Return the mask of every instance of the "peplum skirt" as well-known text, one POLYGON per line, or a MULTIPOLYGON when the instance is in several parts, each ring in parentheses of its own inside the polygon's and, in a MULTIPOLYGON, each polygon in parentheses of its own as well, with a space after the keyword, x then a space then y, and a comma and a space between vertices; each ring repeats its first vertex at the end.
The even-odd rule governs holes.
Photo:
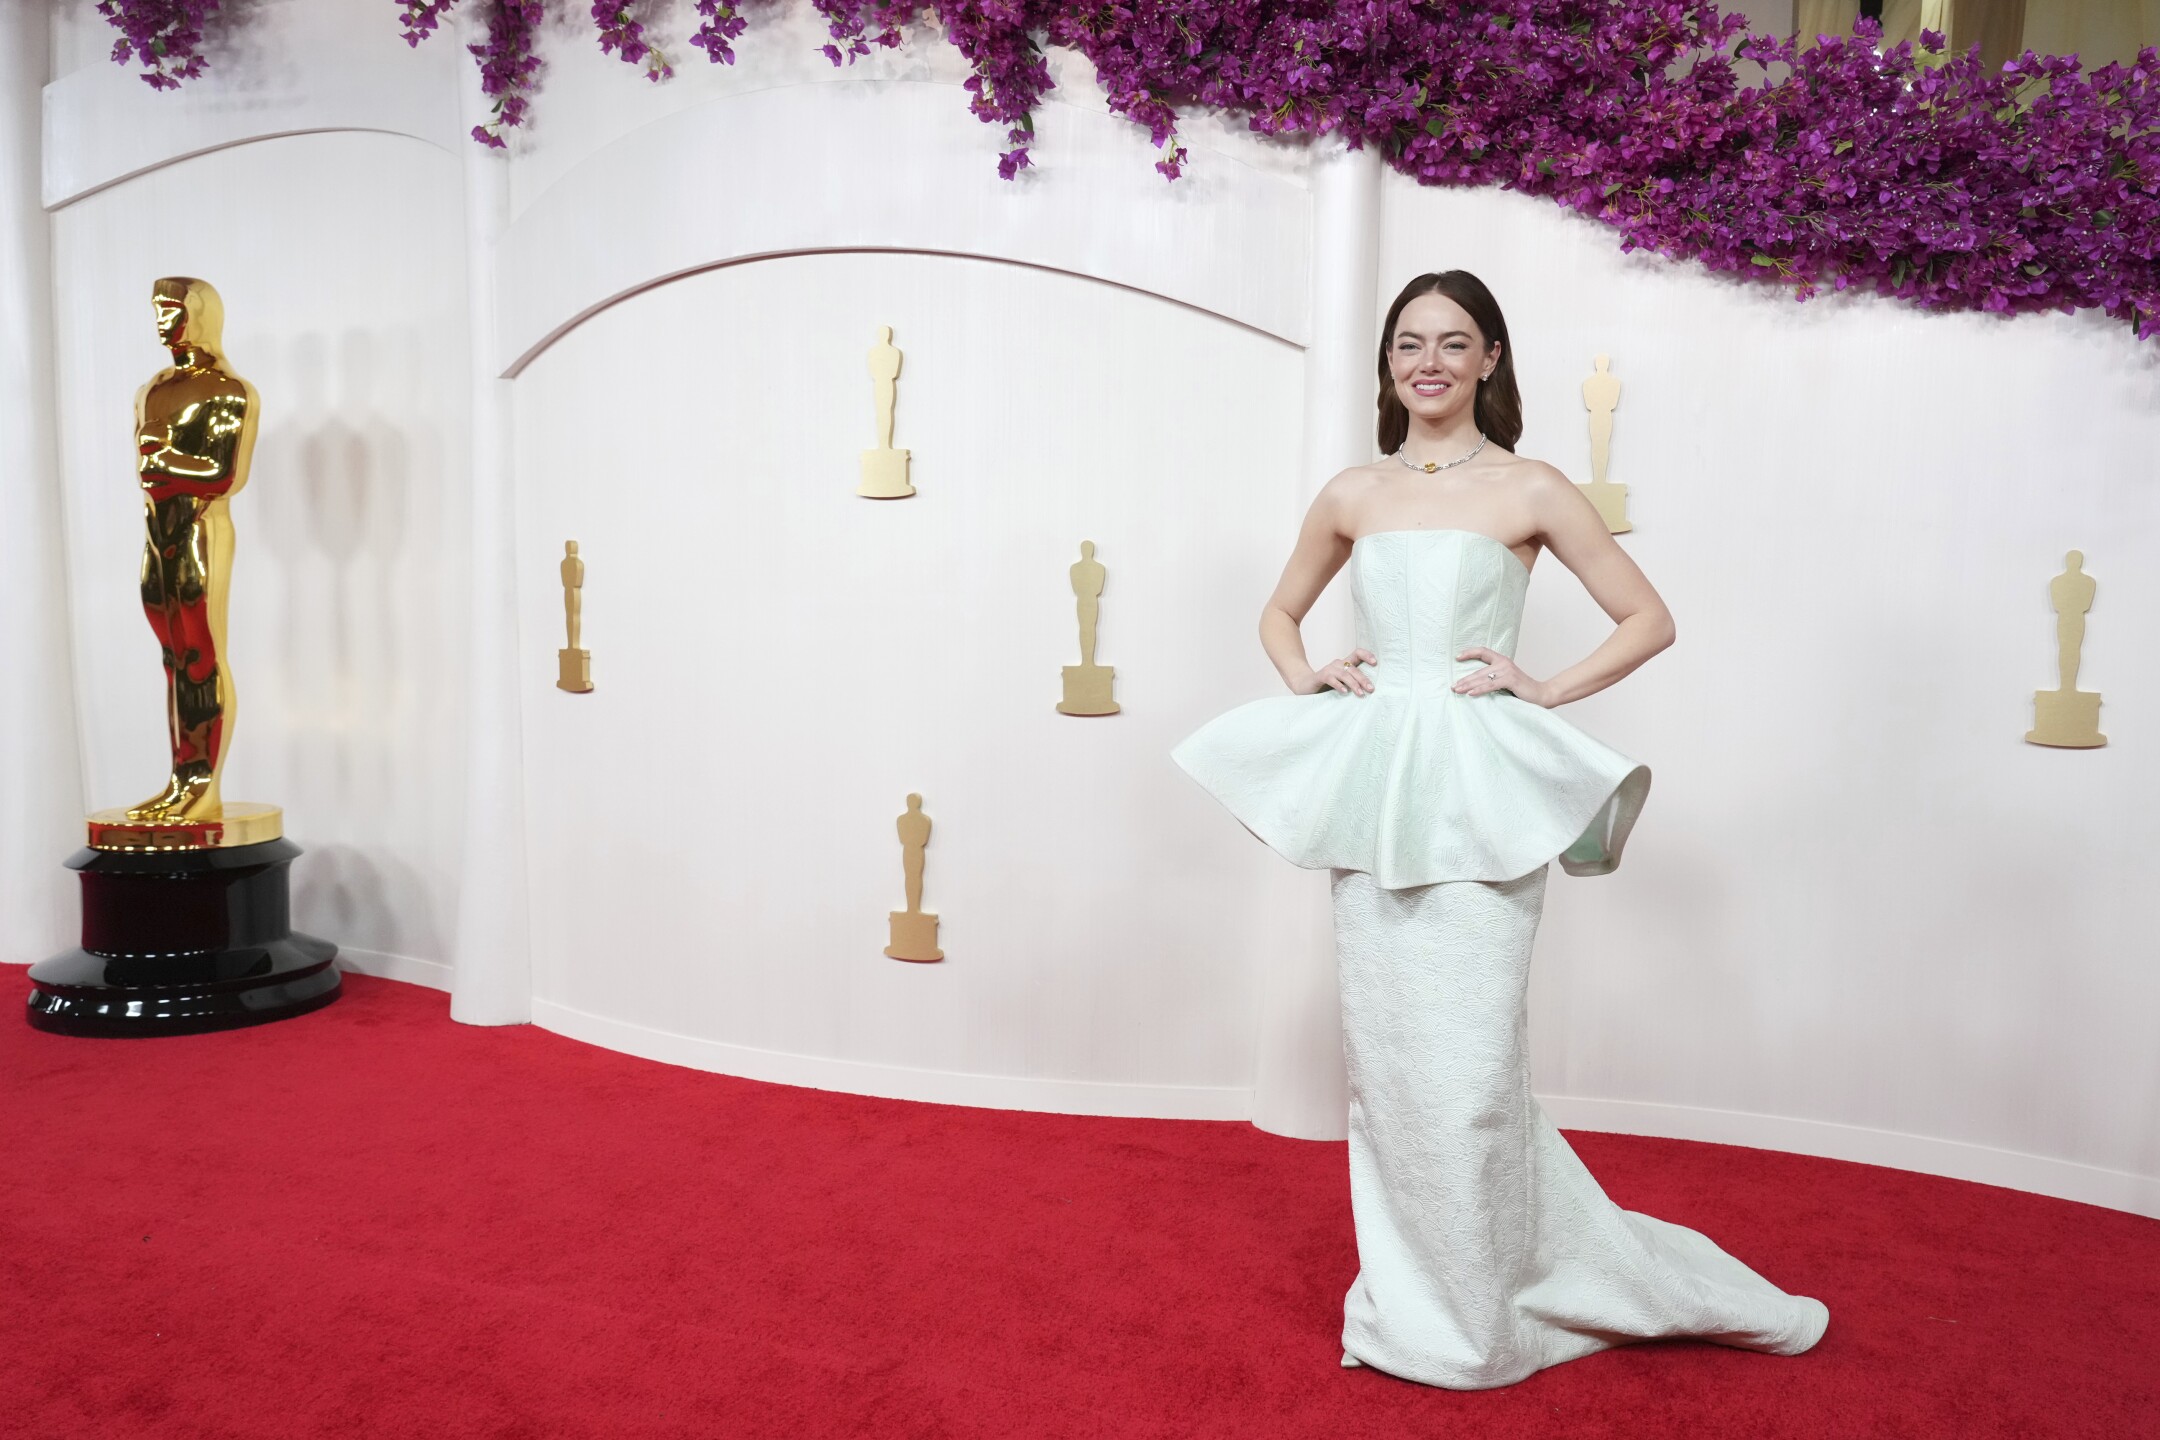
POLYGON ((1172 750, 1172 758, 1255 836, 1301 868, 1365 870, 1387 889, 1458 880, 1502 881, 1517 878, 1556 859, 1570 875, 1601 875, 1615 870, 1648 792, 1652 772, 1546 709, 1503 691, 1476 697, 1383 689, 1361 697, 1336 692, 1270 697, 1241 705, 1203 724, 1172 750))

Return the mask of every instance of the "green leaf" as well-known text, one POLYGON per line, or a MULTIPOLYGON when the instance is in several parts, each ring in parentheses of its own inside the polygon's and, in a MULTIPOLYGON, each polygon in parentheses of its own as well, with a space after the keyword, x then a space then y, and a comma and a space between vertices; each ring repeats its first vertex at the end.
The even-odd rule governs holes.
POLYGON ((1537 168, 1540 174, 1549 175, 1554 174, 1554 167, 1549 159, 1541 157, 1537 163, 1537 168))
POLYGON ((1445 135, 1447 127, 1444 117, 1435 116, 1427 120, 1424 128, 1427 133, 1435 138, 1439 138, 1445 135))
POLYGON ((2102 209, 2094 213, 2094 221, 2097 228, 2105 228, 2112 224, 2115 218, 2115 214, 2112 210, 2102 209))
POLYGON ((1778 262, 1773 257, 1762 254, 1757 254, 1751 257, 1751 264, 1759 267, 1774 268, 1778 262))
POLYGON ((1848 139, 1837 141, 1833 148, 1833 155, 1841 155, 1854 148, 1854 142, 1848 139))
POLYGON ((2027 263, 2021 266, 2022 271, 2029 276, 2038 277, 2045 272, 2045 266, 2037 263, 2027 263))

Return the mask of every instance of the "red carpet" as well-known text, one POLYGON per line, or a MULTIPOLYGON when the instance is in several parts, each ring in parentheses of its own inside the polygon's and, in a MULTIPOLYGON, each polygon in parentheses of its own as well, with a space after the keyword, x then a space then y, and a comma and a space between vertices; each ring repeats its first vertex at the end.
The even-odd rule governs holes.
POLYGON ((1636 1345, 1562 1365, 1502 1391, 1447 1393, 1337 1366, 1341 1298, 1355 1268, 1343 1147, 1282 1140, 1242 1124, 1084 1119, 906 1104, 738 1081, 626 1058, 525 1027, 485 1030, 450 1024, 443 995, 357 976, 331 1009, 259 1030, 149 1042, 75 1040, 34 1033, 19 1018, 27 982, 12 968, 0 980, 0 1265, 0 1432, 27 1437, 1037 1437, 1909 1437, 2160 1436, 2160 1221, 1888 1169, 1686 1142, 1572 1133, 1569 1137, 1618 1203, 1700 1228, 1780 1284, 1827 1301, 1831 1332, 1805 1357, 1769 1358, 1690 1341, 1636 1345))

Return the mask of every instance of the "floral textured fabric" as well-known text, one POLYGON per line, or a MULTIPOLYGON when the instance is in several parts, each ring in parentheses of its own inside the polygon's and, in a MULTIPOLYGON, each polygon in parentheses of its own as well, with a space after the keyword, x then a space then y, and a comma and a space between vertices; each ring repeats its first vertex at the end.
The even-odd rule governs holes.
POLYGON ((1377 532, 1354 542, 1351 562, 1356 642, 1378 658, 1366 671, 1375 688, 1364 696, 1334 691, 1267 698, 1239 706, 1202 726, 1173 749, 1172 758, 1254 834, 1297 866, 1366 870, 1386 889, 1457 880, 1517 879, 1556 857, 1570 874, 1597 875, 1614 870, 1649 789, 1650 771, 1575 728, 1553 712, 1505 691, 1465 697, 1449 687, 1480 664, 1453 658, 1469 646, 1513 656, 1530 573, 1504 542, 1477 531, 1437 529, 1377 532))
POLYGON ((1527 975, 1548 872, 1542 866, 1506 883, 1457 882, 1388 890, 1360 871, 1337 869, 1332 878, 1350 1106, 1349 1149, 1353 1214, 1361 1269, 1345 1300, 1344 1360, 1431 1385, 1477 1390, 1511 1384, 1551 1365, 1639 1339, 1688 1336, 1775 1354, 1800 1354, 1822 1337, 1830 1316, 1821 1301, 1786 1294, 1700 1233, 1615 1206, 1556 1129, 1530 1091, 1526 1028, 1527 975))

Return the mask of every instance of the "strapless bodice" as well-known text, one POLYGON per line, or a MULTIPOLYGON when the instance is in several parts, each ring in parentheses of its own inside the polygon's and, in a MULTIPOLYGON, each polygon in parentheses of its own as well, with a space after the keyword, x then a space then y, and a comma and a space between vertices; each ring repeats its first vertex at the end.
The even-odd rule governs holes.
POLYGON ((1199 727, 1172 751, 1173 759, 1258 837, 1298 866, 1365 870, 1385 889, 1459 880, 1501 881, 1517 878, 1556 857, 1570 874, 1593 875, 1613 870, 1648 790, 1650 772, 1547 710, 1506 691, 1462 696, 1451 685, 1482 662, 1454 658, 1468 647, 1514 656, 1530 573, 1506 544, 1480 531, 1437 529, 1375 532, 1354 542, 1350 569, 1356 642, 1378 658, 1367 672, 1374 692, 1274 696, 1236 707, 1199 727))
POLYGON ((1359 538, 1352 547, 1351 570, 1355 643, 1371 651, 1380 662, 1365 669, 1378 691, 1458 698, 1450 688, 1460 676, 1477 671, 1481 662, 1454 658, 1468 647, 1483 647, 1514 656, 1530 573, 1505 543, 1480 532, 1456 529, 1382 531, 1359 538))

